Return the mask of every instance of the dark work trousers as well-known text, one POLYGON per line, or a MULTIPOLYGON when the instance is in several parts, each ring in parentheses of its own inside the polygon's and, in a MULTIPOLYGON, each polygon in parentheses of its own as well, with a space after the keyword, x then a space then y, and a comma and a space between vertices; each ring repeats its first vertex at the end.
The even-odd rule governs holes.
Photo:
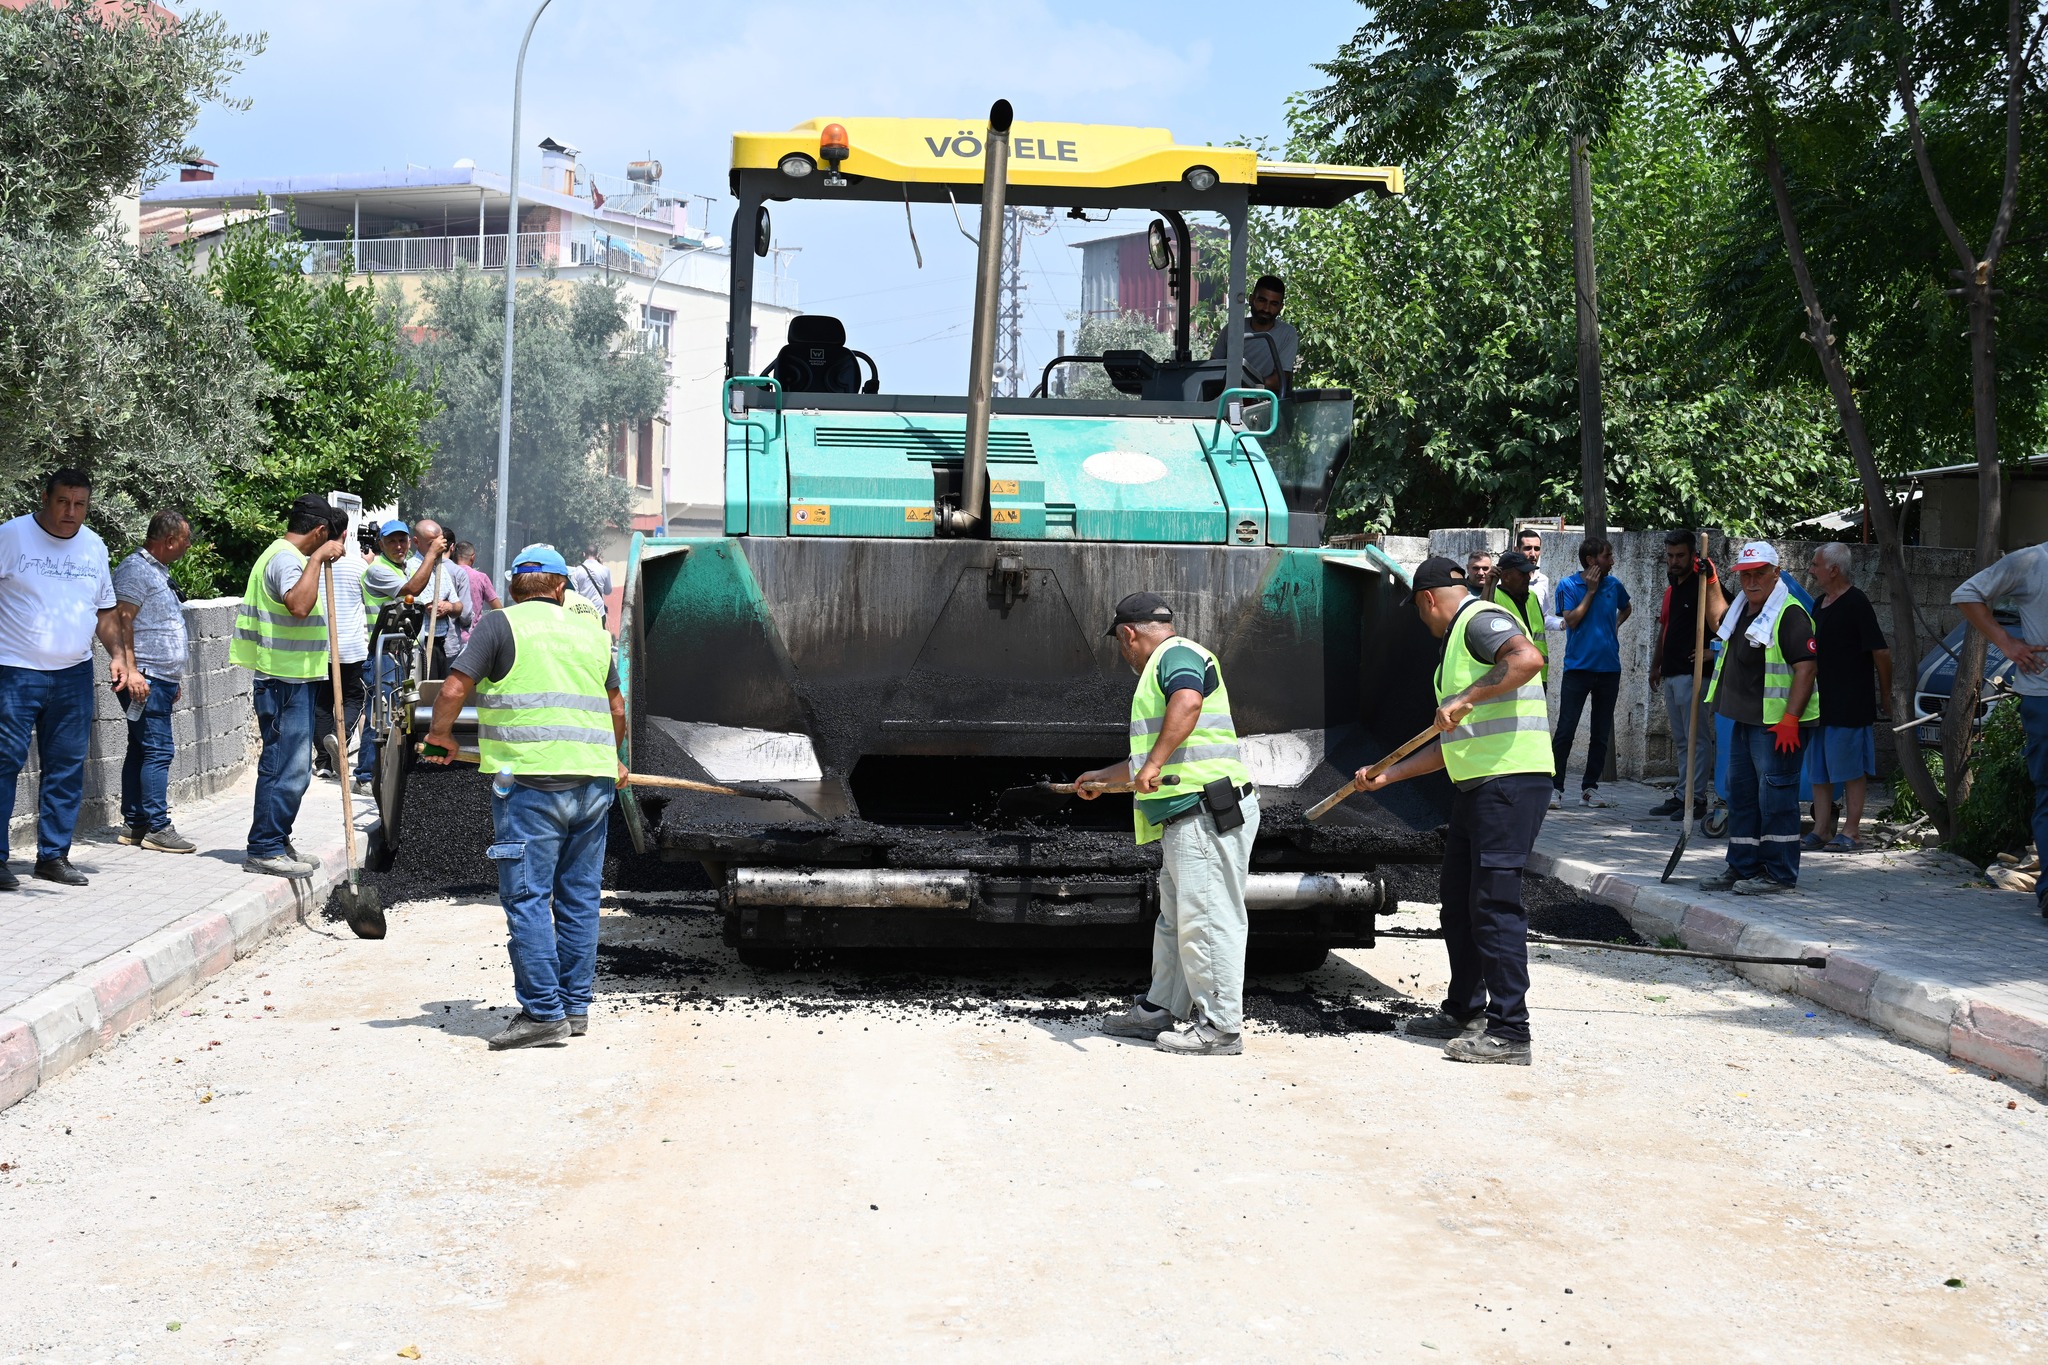
POLYGON ((1612 745, 1614 714, 1618 699, 1621 673, 1568 668, 1562 675, 1556 727, 1553 740, 1554 790, 1564 791, 1566 770, 1583 708, 1590 697, 1592 708, 1587 759, 1582 781, 1583 790, 1597 787, 1612 745))
POLYGON ((1735 722, 1730 748, 1728 845, 1726 856, 1729 867, 1742 878, 1766 877, 1785 886, 1797 883, 1800 857, 1800 787, 1807 744, 1815 741, 1814 726, 1802 729, 1802 745, 1788 753, 1778 751, 1776 732, 1764 726, 1735 722))
POLYGON ((1528 990, 1527 913, 1521 899, 1523 869, 1544 818, 1552 788, 1547 774, 1513 774, 1456 793, 1447 832, 1441 879, 1441 922, 1450 964, 1450 981, 1443 1012, 1465 1021, 1484 1012, 1489 1035, 1515 1043, 1530 1039, 1526 994, 1528 990))
MULTIPOLYGON (((340 663, 340 678, 343 707, 342 725, 345 736, 352 737, 362 715, 367 694, 365 682, 365 662, 340 663)), ((314 724, 315 770, 329 772, 323 742, 335 732, 332 682, 328 681, 318 686, 314 696, 315 720, 314 724)))

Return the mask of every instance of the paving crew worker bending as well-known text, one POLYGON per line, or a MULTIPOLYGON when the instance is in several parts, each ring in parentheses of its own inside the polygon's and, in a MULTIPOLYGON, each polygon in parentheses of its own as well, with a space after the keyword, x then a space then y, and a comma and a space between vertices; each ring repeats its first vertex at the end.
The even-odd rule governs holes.
POLYGON ((1446 836, 1441 882, 1441 921, 1450 963, 1450 985, 1440 1011, 1409 1023, 1410 1035, 1446 1039, 1445 1054, 1461 1062, 1529 1065, 1527 913, 1521 902, 1521 874, 1551 799, 1552 760, 1543 690, 1538 679, 1544 658, 1509 609, 1471 596, 1455 561, 1435 556, 1417 567, 1412 597, 1427 628, 1445 644, 1434 678, 1440 744, 1426 746, 1375 778, 1358 772, 1360 791, 1371 792, 1401 780, 1444 769, 1456 790, 1446 836))
POLYGON ((1251 851, 1259 823, 1257 799, 1239 751, 1229 698, 1215 654, 1175 632, 1171 608, 1158 594, 1140 592, 1120 600, 1109 631, 1125 661, 1140 678, 1131 703, 1129 762, 1084 773, 1077 782, 1133 782, 1137 843, 1162 842, 1151 986, 1129 1010, 1104 1017, 1103 1030, 1116 1036, 1151 1039, 1160 1050, 1196 1055, 1241 1053, 1242 1001, 1248 922, 1244 898, 1251 851))
POLYGON ((452 724, 475 692, 482 770, 496 776, 492 806, 495 840, 486 853, 497 865, 519 1013, 489 1044, 494 1050, 556 1044, 584 1034, 594 985, 602 871, 613 792, 629 775, 618 754, 625 732, 625 715, 611 638, 591 616, 563 609, 569 568, 554 548, 536 544, 515 556, 508 585, 512 606, 482 617, 437 696, 427 745, 427 761, 448 763, 455 752, 452 724))

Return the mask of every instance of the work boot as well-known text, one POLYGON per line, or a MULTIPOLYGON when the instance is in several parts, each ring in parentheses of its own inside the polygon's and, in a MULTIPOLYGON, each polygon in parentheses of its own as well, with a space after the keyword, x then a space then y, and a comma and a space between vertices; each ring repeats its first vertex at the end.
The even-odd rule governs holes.
MULTIPOLYGON (((4 862, 0 862, 0 892, 19 890, 19 879, 11 871, 4 862)), ((2044 917, 2048 917, 2048 909, 2044 909, 2044 917)))
POLYGON ((1161 1034, 1173 1030, 1175 1019, 1169 1011, 1148 1009, 1141 998, 1125 1011, 1107 1014, 1101 1019, 1100 1032, 1112 1036, 1155 1041, 1161 1034))
POLYGON ((1734 894, 1743 896, 1777 894, 1791 892, 1796 888, 1796 883, 1778 881, 1762 875, 1738 881, 1732 888, 1734 894))
POLYGON ((1241 1034, 1221 1032, 1204 1023, 1194 1022, 1184 1031, 1167 1031, 1159 1033, 1153 1040, 1154 1047, 1161 1051, 1184 1055, 1240 1055, 1243 1050, 1241 1034))
POLYGON ((1485 1032, 1487 1021, 1484 1012, 1476 1014, 1469 1019, 1462 1020, 1440 1009, 1429 1014, 1410 1020, 1401 1031, 1407 1036, 1443 1040, 1464 1037, 1477 1037, 1485 1032))
POLYGON ((1648 812, 1651 817, 1671 817, 1681 815, 1684 807, 1683 797, 1673 796, 1653 808, 1648 812))
POLYGON ((1454 1038, 1445 1045, 1444 1052, 1451 1060, 1470 1063, 1528 1066, 1532 1064, 1532 1050, 1529 1041, 1510 1042, 1493 1035, 1483 1034, 1478 1036, 1454 1038))
POLYGON ((248 872, 279 876, 295 879, 310 878, 319 869, 316 864, 293 857, 288 852, 262 857, 250 855, 245 859, 244 868, 248 872))
POLYGON ((569 1027, 569 1036, 574 1037, 581 1037, 586 1036, 588 1029, 588 1014, 573 1014, 566 1016, 569 1027))
POLYGON ((1703 891, 1716 892, 1728 892, 1733 890, 1738 882, 1744 880, 1741 874, 1730 866, 1721 872, 1700 882, 1699 889, 1703 891))
POLYGON ((75 887, 87 886, 89 879, 73 867, 66 855, 49 859, 37 859, 32 873, 35 878, 75 887))
POLYGON ((196 844, 180 834, 172 823, 167 823, 143 836, 140 846, 150 850, 178 854, 188 854, 196 851, 196 844))
POLYGON ((538 1046, 564 1045, 571 1034, 571 1026, 567 1018, 548 1021, 534 1019, 523 1010, 509 1022, 504 1030, 490 1039, 488 1045, 491 1050, 502 1050, 538 1046))

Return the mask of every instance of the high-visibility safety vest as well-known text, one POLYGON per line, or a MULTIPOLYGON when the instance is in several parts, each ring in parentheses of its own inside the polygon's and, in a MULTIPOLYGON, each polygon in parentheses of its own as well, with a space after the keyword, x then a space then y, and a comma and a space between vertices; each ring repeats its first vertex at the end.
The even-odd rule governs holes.
MULTIPOLYGON (((363 594, 367 618, 373 624, 382 608, 397 597, 398 593, 380 594, 371 590, 366 576, 363 594)), ((410 578, 411 571, 400 564, 395 563, 386 554, 380 553, 373 562, 380 562, 390 567, 398 574, 401 586, 410 578)))
POLYGON ((611 637, 587 616, 571 612, 548 600, 531 599, 503 609, 514 639, 514 665, 501 681, 478 680, 476 698, 481 766, 486 773, 509 771, 515 775, 615 777, 619 760, 606 686, 611 660, 611 637))
POLYGON ((264 578, 270 562, 284 554, 305 567, 307 558, 283 538, 277 539, 258 557, 248 576, 230 644, 230 662, 270 676, 292 680, 325 679, 329 673, 327 629, 324 612, 318 607, 305 617, 294 617, 283 601, 269 594, 264 578))
POLYGON ((1503 590, 1495 596, 1495 604, 1504 607, 1517 617, 1527 636, 1546 659, 1537 676, 1538 684, 1547 683, 1548 672, 1547 661, 1548 655, 1542 606, 1532 587, 1521 606, 1516 605, 1512 597, 1503 590))
MULTIPOLYGON (((1534 677, 1509 694, 1476 706, 1440 742, 1446 770, 1453 783, 1514 774, 1539 773, 1548 776, 1554 771, 1544 688, 1534 677)), ((1435 693, 1440 705, 1479 681, 1493 667, 1474 656, 1464 641, 1468 626, 1485 611, 1499 611, 1513 618, 1518 614, 1503 605, 1473 598, 1460 608, 1450 627, 1435 677, 1435 693)))
MULTIPOLYGON (((1776 725, 1784 718, 1793 683, 1793 668, 1783 655, 1779 642, 1779 631, 1783 622, 1782 612, 1798 611, 1805 615, 1805 609, 1796 598, 1790 598, 1785 604, 1764 648, 1764 684, 1762 704, 1762 723, 1765 727, 1776 725)), ((1731 643, 1724 643, 1717 657, 1704 700, 1709 704, 1714 701, 1722 671, 1732 653, 1731 643)), ((1817 723, 1820 709, 1817 684, 1810 692, 1799 718, 1801 724, 1817 723)))
MULTIPOLYGON (((1242 760, 1227 689, 1215 655, 1203 646, 1178 635, 1159 645, 1144 668, 1130 705, 1130 768, 1134 777, 1151 753, 1164 722, 1168 699, 1158 676, 1158 667, 1170 648, 1187 647, 1217 670, 1217 690, 1205 697, 1194 729, 1161 767, 1161 777, 1178 777, 1177 791, 1187 795, 1222 777, 1242 786, 1250 782, 1249 773, 1242 760)), ((1138 802, 1134 801, 1135 840, 1141 845, 1158 840, 1164 828, 1148 821, 1138 802)))

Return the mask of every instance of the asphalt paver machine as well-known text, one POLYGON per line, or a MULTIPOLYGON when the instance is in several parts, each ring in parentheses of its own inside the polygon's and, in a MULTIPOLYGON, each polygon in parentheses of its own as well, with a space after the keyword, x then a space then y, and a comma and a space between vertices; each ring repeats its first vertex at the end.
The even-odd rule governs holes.
POLYGON ((736 137, 722 535, 633 539, 620 638, 636 763, 703 779, 781 782, 829 818, 790 822, 787 810, 716 796, 682 796, 655 810, 628 794, 628 825, 642 849, 708 869, 720 891, 728 938, 751 962, 777 962, 802 947, 985 944, 1052 935, 1147 933, 1156 903, 1157 849, 1132 846, 1128 797, 1071 803, 1020 822, 1000 816, 996 794, 1033 780, 1062 779, 1125 754, 1131 674, 1103 633, 1119 597, 1143 589, 1166 596, 1182 631, 1218 652, 1231 684, 1235 721, 1266 812, 1249 892, 1255 955, 1307 966, 1332 946, 1370 946, 1376 914, 1392 909, 1385 865, 1433 863, 1448 787, 1424 781, 1311 826, 1299 807, 1428 722, 1435 646, 1403 603, 1405 578, 1378 548, 1322 545, 1322 516, 1349 449, 1353 404, 1345 390, 1270 391, 1247 380, 1245 329, 1231 324, 1220 360, 1191 349, 1198 216, 1204 244, 1229 240, 1223 318, 1245 317, 1249 219, 1256 206, 1331 207, 1357 194, 1401 194, 1400 169, 1272 163, 1243 148, 1177 145, 1165 129, 1015 122, 1000 102, 983 126, 949 120, 836 118, 736 137), (779 355, 752 348, 754 274, 775 204, 794 199, 982 208, 966 395, 893 392, 887 354, 872 359, 836 318, 798 316, 779 355), (995 397, 991 390, 1004 206, 1081 216, 1114 209, 1150 212, 1150 262, 1167 273, 1174 307, 1171 357, 1128 351, 1059 357, 1046 370, 1101 367, 1113 397, 995 397))

